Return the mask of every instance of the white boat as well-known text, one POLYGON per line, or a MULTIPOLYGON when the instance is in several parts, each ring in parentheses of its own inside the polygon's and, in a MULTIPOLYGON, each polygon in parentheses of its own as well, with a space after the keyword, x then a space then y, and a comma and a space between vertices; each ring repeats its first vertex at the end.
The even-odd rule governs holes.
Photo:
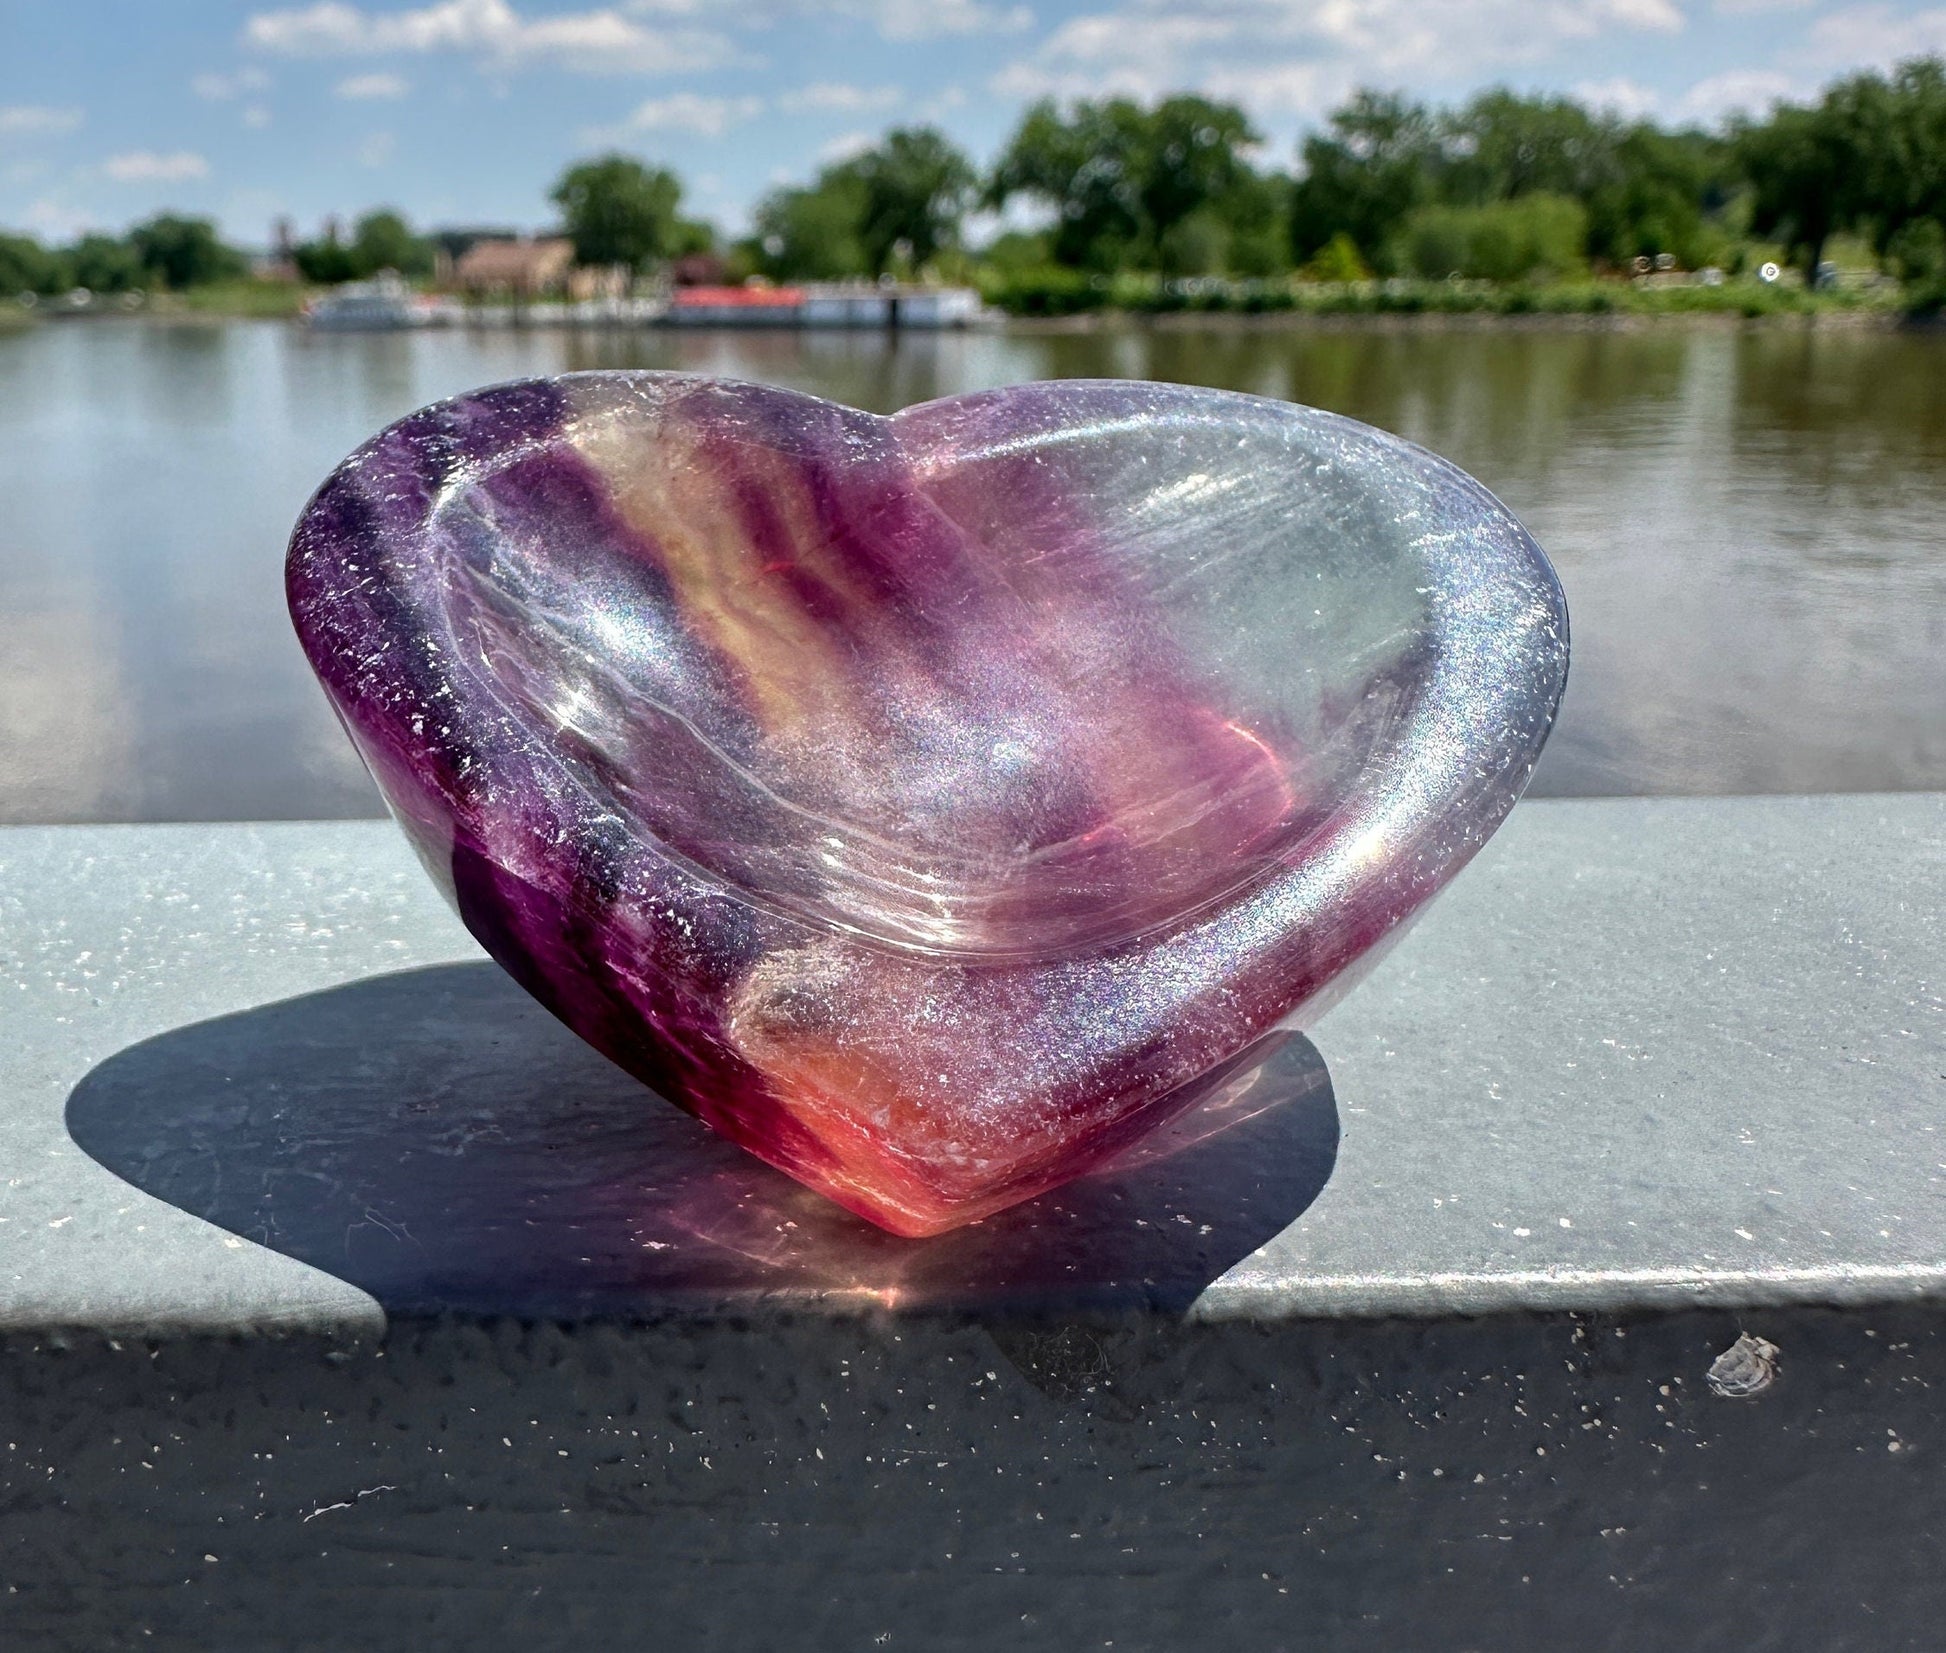
POLYGON ((369 280, 344 283, 305 306, 304 317, 309 326, 323 330, 391 330, 429 326, 440 318, 434 304, 414 292, 395 271, 382 271, 369 280))
POLYGON ((972 288, 940 288, 906 284, 853 282, 806 285, 797 321, 807 327, 858 329, 908 328, 920 330, 956 329, 979 325, 983 319, 980 295, 972 288))

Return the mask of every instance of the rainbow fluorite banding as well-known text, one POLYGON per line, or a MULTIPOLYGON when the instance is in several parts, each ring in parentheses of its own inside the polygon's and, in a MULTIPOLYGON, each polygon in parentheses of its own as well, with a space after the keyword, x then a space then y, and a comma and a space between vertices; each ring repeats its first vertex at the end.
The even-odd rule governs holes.
POLYGON ((924 405, 886 419, 774 388, 672 374, 603 373, 500 386, 420 411, 383 432, 332 475, 297 525, 287 568, 292 613, 306 651, 395 814, 474 935, 516 978, 597 1048, 754 1153, 888 1229, 922 1235, 977 1218, 1088 1170, 1262 1058, 1461 867, 1515 802, 1540 752, 1567 671, 1566 609, 1548 562, 1503 506, 1444 461, 1379 432, 1311 410, 1229 393, 1110 381, 1037 384, 924 405))

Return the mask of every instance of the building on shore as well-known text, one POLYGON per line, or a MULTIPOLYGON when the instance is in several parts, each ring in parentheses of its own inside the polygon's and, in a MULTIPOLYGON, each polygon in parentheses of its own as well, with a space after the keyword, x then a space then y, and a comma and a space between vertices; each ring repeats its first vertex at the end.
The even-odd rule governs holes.
POLYGON ((712 252, 694 252, 677 257, 668 265, 667 275, 671 287, 710 287, 728 285, 727 262, 720 254, 712 252))
POLYGON ((563 237, 537 238, 483 238, 470 245, 452 262, 451 285, 469 298, 501 297, 522 300, 561 296, 573 301, 627 298, 632 278, 626 266, 590 267, 575 264, 573 242, 563 237))

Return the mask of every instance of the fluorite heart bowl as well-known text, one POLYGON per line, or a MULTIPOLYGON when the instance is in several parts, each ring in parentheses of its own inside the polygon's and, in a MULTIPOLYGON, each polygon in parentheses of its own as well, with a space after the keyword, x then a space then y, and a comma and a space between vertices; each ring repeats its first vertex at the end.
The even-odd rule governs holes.
POLYGON ((398 821, 473 935, 527 989, 598 1050, 762 1159, 897 1234, 925 1235, 976 1219, 1102 1165, 1174 1115, 1233 1085, 1332 1000, 1486 840, 1524 788, 1554 714, 1567 668, 1566 606, 1548 561, 1513 516, 1476 482, 1420 448, 1338 416, 1255 397, 1143 382, 1055 381, 952 398, 883 418, 782 389, 686 375, 610 372, 502 385, 425 408, 383 431, 330 476, 296 526, 286 573, 301 644, 398 821))

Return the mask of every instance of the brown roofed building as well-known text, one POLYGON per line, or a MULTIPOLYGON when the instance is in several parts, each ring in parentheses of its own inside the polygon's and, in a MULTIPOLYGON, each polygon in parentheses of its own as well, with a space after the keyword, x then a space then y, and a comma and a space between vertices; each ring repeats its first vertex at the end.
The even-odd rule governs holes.
POLYGON ((453 273, 453 284, 468 294, 513 294, 527 298, 566 291, 574 268, 574 245, 566 238, 538 239, 487 239, 476 242, 457 259, 453 273))

